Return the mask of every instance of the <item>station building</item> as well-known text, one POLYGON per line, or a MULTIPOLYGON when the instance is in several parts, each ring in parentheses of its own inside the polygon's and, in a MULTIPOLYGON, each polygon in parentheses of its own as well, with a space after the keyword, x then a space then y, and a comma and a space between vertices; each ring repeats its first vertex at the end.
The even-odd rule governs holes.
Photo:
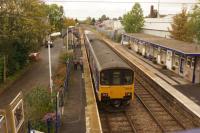
POLYGON ((191 43, 160 37, 155 36, 142 33, 136 33, 132 34, 122 34, 122 44, 125 40, 125 42, 129 42, 129 44, 132 50, 145 57, 157 63, 158 64, 162 65, 166 68, 174 72, 193 83, 200 83, 200 45, 193 43, 191 43))

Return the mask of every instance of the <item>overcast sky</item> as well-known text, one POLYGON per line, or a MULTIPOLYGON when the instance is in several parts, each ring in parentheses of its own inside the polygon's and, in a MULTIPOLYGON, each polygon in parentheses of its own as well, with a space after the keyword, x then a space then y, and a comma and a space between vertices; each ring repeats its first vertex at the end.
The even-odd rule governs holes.
MULTIPOLYGON (((48 4, 56 3, 56 4, 64 6, 65 16, 73 18, 77 18, 82 20, 89 16, 92 17, 98 18, 102 15, 105 14, 111 18, 122 16, 122 15, 130 10, 134 4, 135 1, 140 3, 143 10, 145 16, 149 14, 151 4, 152 6, 153 4, 155 9, 159 8, 157 3, 159 0, 102 0, 56 0, 43 0, 48 4), (85 2, 80 2, 80 1, 84 1, 85 2), (94 2, 89 2, 89 1, 93 1, 94 2), (115 3, 118 2, 120 3, 115 3)), ((175 14, 181 11, 182 7, 187 7, 189 10, 194 4, 191 3, 194 3, 198 1, 199 0, 160 0, 160 10, 160 14, 175 14)))

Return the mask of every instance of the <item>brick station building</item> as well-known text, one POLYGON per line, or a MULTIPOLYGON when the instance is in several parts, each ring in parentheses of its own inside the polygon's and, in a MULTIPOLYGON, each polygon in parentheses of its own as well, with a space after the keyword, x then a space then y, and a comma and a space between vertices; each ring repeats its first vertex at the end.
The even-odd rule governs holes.
POLYGON ((166 66, 166 68, 178 74, 184 78, 192 82, 193 83, 200 83, 200 45, 194 43, 190 43, 176 40, 159 37, 141 33, 134 33, 132 34, 122 34, 122 44, 124 41, 129 42, 129 43, 132 50, 142 55, 146 58, 156 61, 157 63, 161 65, 166 66))

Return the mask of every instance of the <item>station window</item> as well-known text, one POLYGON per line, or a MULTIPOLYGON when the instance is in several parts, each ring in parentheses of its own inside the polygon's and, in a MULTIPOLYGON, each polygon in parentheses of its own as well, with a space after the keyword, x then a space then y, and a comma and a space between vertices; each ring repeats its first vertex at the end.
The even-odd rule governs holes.
POLYGON ((187 57, 187 66, 190 67, 191 67, 191 58, 189 57, 187 57))
POLYGON ((174 63, 175 66, 179 66, 179 55, 175 53, 174 54, 174 61, 175 65, 174 63))
POLYGON ((195 62, 195 58, 192 58, 191 67, 192 68, 194 68, 195 62))

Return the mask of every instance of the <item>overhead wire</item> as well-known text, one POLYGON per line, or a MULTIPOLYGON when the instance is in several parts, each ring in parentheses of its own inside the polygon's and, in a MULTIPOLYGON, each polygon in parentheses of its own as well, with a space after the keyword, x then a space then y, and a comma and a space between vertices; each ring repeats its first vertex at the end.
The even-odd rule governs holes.
POLYGON ((165 4, 190 4, 188 5, 195 4, 199 4, 196 2, 164 2, 148 1, 107 1, 93 0, 89 1, 91 0, 42 0, 45 2, 54 2, 69 3, 106 3, 104 4, 109 3, 114 3, 118 4, 116 3, 122 4, 122 3, 126 4, 133 3, 141 3, 146 4, 144 3, 148 4, 152 3, 153 5, 153 3, 158 4, 156 3, 165 4))

